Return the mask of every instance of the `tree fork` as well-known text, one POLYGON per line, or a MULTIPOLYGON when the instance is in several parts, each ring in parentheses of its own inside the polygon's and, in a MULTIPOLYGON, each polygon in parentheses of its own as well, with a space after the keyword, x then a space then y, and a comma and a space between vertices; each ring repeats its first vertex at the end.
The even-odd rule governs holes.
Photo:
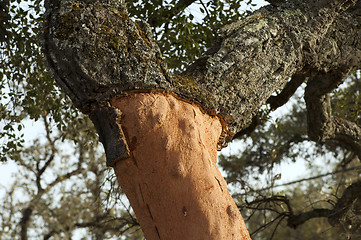
POLYGON ((264 7, 245 19, 236 22, 220 30, 220 38, 215 42, 214 47, 185 71, 182 76, 172 74, 168 71, 156 42, 152 39, 150 26, 143 22, 135 22, 128 17, 123 0, 76 1, 69 0, 55 1, 47 0, 43 39, 46 62, 58 83, 72 100, 75 106, 92 119, 105 149, 108 165, 114 166, 119 181, 128 196, 148 239, 250 239, 240 215, 226 188, 226 184, 216 167, 216 152, 218 140, 223 140, 222 147, 249 122, 276 89, 280 88, 293 76, 307 68, 327 72, 331 69, 338 69, 343 72, 360 66, 361 45, 359 28, 346 33, 342 30, 351 24, 357 24, 360 18, 356 9, 340 14, 357 0, 315 1, 287 1, 277 8, 270 6, 264 7), (222 118, 206 115, 194 102, 206 110, 211 110, 222 118), (339 60, 340 52, 346 57, 339 60), (225 119, 224 127, 220 119, 225 119), (345 44, 346 37, 350 41, 345 44), (149 93, 134 93, 138 91, 149 93))

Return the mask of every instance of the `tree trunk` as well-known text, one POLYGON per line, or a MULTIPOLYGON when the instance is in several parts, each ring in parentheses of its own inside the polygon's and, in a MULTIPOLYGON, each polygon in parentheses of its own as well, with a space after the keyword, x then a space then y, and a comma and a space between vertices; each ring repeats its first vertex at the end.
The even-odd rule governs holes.
POLYGON ((114 168, 120 185, 125 192, 133 208, 147 239, 215 239, 250 239, 248 232, 239 211, 227 189, 227 185, 216 165, 217 157, 217 143, 222 131, 222 126, 220 120, 217 116, 209 116, 197 105, 185 102, 169 94, 155 93, 142 93, 126 96, 114 97, 110 102, 122 114, 118 122, 122 127, 130 152, 130 158, 117 162, 114 168))
POLYGON ((108 165, 114 167, 119 183, 128 196, 147 239, 250 239, 241 216, 226 187, 226 183, 216 167, 216 149, 222 147, 249 122, 271 95, 285 84, 295 74, 311 75, 315 72, 329 72, 331 68, 344 73, 361 66, 361 31, 357 24, 361 22, 360 8, 352 8, 345 12, 357 0, 281 1, 278 7, 268 6, 263 8, 246 18, 223 28, 214 46, 180 76, 169 72, 156 43, 152 38, 149 26, 144 22, 134 22, 127 15, 125 5, 116 0, 82 1, 75 2, 70 0, 54 1, 47 0, 44 30, 44 49, 47 64, 58 83, 70 97, 75 105, 92 119, 105 149, 108 165), (345 26, 355 25, 352 31, 344 31, 345 26))

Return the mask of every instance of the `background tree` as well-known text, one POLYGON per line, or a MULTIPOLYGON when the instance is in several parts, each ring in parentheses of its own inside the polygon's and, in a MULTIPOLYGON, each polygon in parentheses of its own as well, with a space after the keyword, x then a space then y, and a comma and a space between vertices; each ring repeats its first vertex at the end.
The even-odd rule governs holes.
MULTIPOLYGON (((270 239, 270 235, 275 239, 282 239, 287 236, 296 238, 301 235, 304 239, 313 239, 316 233, 322 239, 356 238, 360 236, 360 227, 358 219, 359 211, 357 206, 352 204, 339 209, 337 203, 342 201, 344 190, 350 186, 357 185, 360 180, 360 161, 355 152, 348 146, 335 141, 323 141, 316 143, 308 140, 307 133, 305 103, 299 95, 305 90, 302 86, 288 108, 292 111, 272 121, 265 121, 263 111, 256 117, 250 127, 238 135, 242 142, 243 147, 239 154, 220 157, 220 164, 227 173, 227 181, 236 187, 234 196, 239 202, 240 209, 247 210, 250 214, 249 224, 255 223, 251 231, 261 239, 270 239), (308 166, 308 177, 284 184, 277 184, 283 173, 275 172, 275 166, 287 161, 292 162, 306 161, 308 166), (344 216, 337 222, 332 220, 333 214, 329 214, 328 210, 344 216), (263 178, 267 178, 267 183, 263 185, 258 184, 263 178), (255 178, 254 182, 248 182, 243 179, 255 178), (264 220, 265 225, 258 225, 264 220), (293 227, 297 231, 290 231, 293 227), (265 228, 269 229, 262 232, 265 228)), ((358 92, 361 75, 355 71, 340 89, 332 93, 333 115, 357 122, 361 118, 354 113, 359 111, 359 96, 358 92)))
MULTIPOLYGON (((1 132, 5 143, 2 147, 2 159, 8 158, 17 159, 22 146, 21 140, 16 133, 24 124, 20 121, 25 118, 38 119, 45 113, 53 119, 57 124, 58 129, 65 130, 68 126, 69 119, 77 121, 79 113, 72 108, 70 103, 55 86, 53 80, 45 73, 39 48, 40 44, 38 39, 40 15, 42 11, 40 1, 29 1, 28 6, 24 5, 18 6, 14 3, 6 2, 1 6, 3 10, 1 17, 4 21, 1 29, 2 43, 2 62, 1 66, 3 71, 2 86, 1 114, 5 131, 1 132), (13 16, 10 21, 9 15, 13 16)), ((217 1, 199 2, 199 6, 205 12, 204 23, 191 21, 195 14, 189 14, 183 1, 179 1, 179 5, 175 2, 163 2, 163 7, 157 2, 149 2, 129 3, 129 11, 135 18, 144 19, 150 23, 153 28, 169 67, 175 68, 175 72, 183 70, 188 58, 193 59, 200 55, 205 48, 209 47, 217 35, 215 30, 226 21, 230 22, 241 17, 243 13, 239 13, 238 3, 217 1), (166 18, 162 19, 161 16, 174 16, 166 18), (162 25, 158 20, 166 22, 162 25), (139 6, 144 6, 139 11, 139 6)), ((270 127, 277 133, 272 133, 268 128, 260 126, 252 136, 256 150, 235 160, 230 158, 228 163, 243 164, 244 159, 247 164, 259 166, 261 170, 268 169, 282 161, 288 161, 297 157, 309 159, 313 157, 308 155, 304 157, 296 146, 292 153, 288 152, 290 145, 294 146, 298 143, 305 143, 305 128, 288 132, 295 124, 281 122, 270 127), (263 146, 258 147, 258 139, 262 139, 262 135, 267 137, 263 146), (284 138, 279 136, 285 134, 284 138)), ((358 182, 357 168, 359 161, 355 155, 355 151, 341 144, 343 151, 340 150, 340 142, 326 141, 315 146, 317 151, 322 152, 328 151, 342 153, 333 162, 336 166, 334 177, 342 176, 340 182, 336 180, 329 185, 335 186, 333 192, 329 191, 327 196, 320 196, 324 201, 328 196, 337 193, 338 198, 342 196, 343 189, 353 182, 358 182), (353 166, 354 180, 345 181, 345 174, 350 174, 353 166), (346 166, 343 174, 342 166, 337 165, 337 161, 346 166)), ((333 111, 339 117, 345 117, 352 121, 359 122, 358 87, 356 80, 348 90, 340 90, 332 96, 339 101, 333 101, 334 106, 333 111)), ((299 122, 296 126, 300 127, 305 123, 299 111, 295 110, 290 117, 291 121, 299 122)), ((275 101, 268 99, 271 106, 284 101, 284 97, 288 101, 289 90, 284 90, 275 101)), ((244 173, 245 166, 231 169, 224 164, 230 177, 237 176, 237 171, 244 173)), ((267 195, 263 192, 261 196, 266 202, 274 195, 266 191, 267 195)), ((272 188, 277 182, 272 173, 269 178, 272 188)), ((249 132, 260 121, 256 118, 247 130, 249 132)), ((268 111, 260 113, 261 122, 266 120, 268 111)), ((251 195, 247 202, 251 203, 258 199, 251 195)), ((289 83, 304 82, 305 78, 294 80, 289 83)), ((240 199, 238 203, 240 207, 248 206, 240 199)), ((358 209, 344 208, 353 210, 349 213, 358 213, 358 209)), ((248 172, 258 175, 255 171, 248 168, 248 172)), ((304 202, 300 201, 294 204, 304 206, 304 202)), ((311 188, 310 192, 317 192, 318 188, 311 188)), ((297 192, 307 191, 301 188, 297 192)), ((286 85, 285 89, 293 88, 286 85)), ((357 235, 357 230, 351 232, 357 235)), ((346 225, 346 232, 350 233, 346 225)), ((355 27, 358 24, 355 18, 355 27)), ((274 233, 272 228, 269 234, 274 233)), ((248 187, 247 193, 251 194, 248 187)), ((254 229, 261 227, 257 225, 254 229)), ((359 75, 355 74, 354 79, 359 75)), ((333 205, 328 208, 333 209, 333 205)))
POLYGON ((136 235, 139 230, 139 226, 131 211, 108 168, 104 168, 100 163, 105 160, 98 148, 98 144, 94 137, 94 131, 89 131, 90 120, 83 119, 82 124, 69 125, 65 131, 52 132, 55 123, 45 116, 42 119, 46 136, 46 142, 43 138, 35 139, 31 146, 24 148, 19 155, 18 159, 19 171, 10 187, 2 187, 7 191, 1 205, 1 230, 0 235, 1 239, 70 239, 82 237, 86 239, 108 239, 124 235, 127 239, 137 239, 136 235))

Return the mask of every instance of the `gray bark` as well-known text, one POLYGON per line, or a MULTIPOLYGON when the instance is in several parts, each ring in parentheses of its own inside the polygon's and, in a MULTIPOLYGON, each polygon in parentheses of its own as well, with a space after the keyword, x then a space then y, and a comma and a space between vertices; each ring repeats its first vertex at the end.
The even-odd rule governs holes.
POLYGON ((108 106, 107 101, 115 95, 139 91, 161 91, 174 93, 178 97, 186 101, 197 102, 206 111, 211 114, 217 114, 224 119, 224 133, 219 145, 225 146, 232 136, 246 126, 259 109, 275 91, 285 85, 292 76, 299 74, 310 77, 320 73, 325 74, 332 72, 345 77, 350 70, 360 68, 361 64, 361 27, 360 0, 289 1, 263 7, 248 17, 223 28, 219 31, 220 37, 207 52, 181 75, 174 75, 169 72, 158 47, 153 39, 149 25, 144 22, 136 23, 128 17, 123 3, 108 1, 97 2, 83 1, 74 2, 69 0, 46 2, 47 11, 44 29, 44 49, 47 64, 58 82, 80 110, 90 115, 101 136, 102 141, 106 149, 108 164, 112 165, 115 161, 128 157, 128 151, 120 127, 100 120, 106 118, 117 119, 117 112, 108 106))
POLYGON ((329 93, 335 89, 342 82, 345 77, 342 73, 329 71, 331 72, 318 74, 312 77, 308 82, 305 92, 305 99, 307 108, 308 134, 310 139, 315 141, 328 140, 337 140, 350 147, 360 160, 361 158, 361 127, 357 125, 357 123, 340 118, 332 118, 331 111, 331 105, 329 93))

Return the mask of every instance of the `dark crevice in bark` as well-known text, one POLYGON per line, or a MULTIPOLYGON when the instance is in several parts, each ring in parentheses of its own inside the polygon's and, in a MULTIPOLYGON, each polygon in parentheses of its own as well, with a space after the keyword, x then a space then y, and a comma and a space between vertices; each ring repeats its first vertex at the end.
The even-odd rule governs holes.
POLYGON ((155 225, 155 229, 159 240, 161 240, 160 234, 158 229, 155 225))
POLYGON ((262 122, 258 113, 257 115, 253 117, 250 124, 245 128, 238 132, 233 136, 233 140, 238 139, 240 139, 244 137, 245 136, 249 136, 262 122))
POLYGON ((304 74, 295 74, 289 82, 287 82, 285 86, 279 94, 275 96, 271 96, 267 101, 267 102, 270 106, 271 110, 273 111, 287 103, 289 100, 293 95, 301 84, 305 81, 306 77, 304 74))

